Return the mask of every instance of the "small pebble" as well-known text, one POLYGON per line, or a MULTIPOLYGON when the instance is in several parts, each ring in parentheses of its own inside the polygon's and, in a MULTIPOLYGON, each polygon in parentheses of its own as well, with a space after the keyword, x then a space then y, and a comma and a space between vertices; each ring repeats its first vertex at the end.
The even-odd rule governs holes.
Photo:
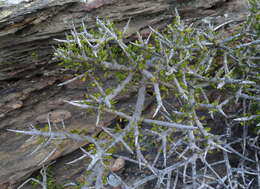
POLYGON ((121 180, 116 177, 115 175, 111 174, 109 174, 107 178, 107 183, 114 188, 119 188, 121 184, 121 180))
POLYGON ((117 158, 111 167, 111 171, 116 172, 122 169, 123 167, 124 169, 125 164, 125 160, 122 158, 117 158))

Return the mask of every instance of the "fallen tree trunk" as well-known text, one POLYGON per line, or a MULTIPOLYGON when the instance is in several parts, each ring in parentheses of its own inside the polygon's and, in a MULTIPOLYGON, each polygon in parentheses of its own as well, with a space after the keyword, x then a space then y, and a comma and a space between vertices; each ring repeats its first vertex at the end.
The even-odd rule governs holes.
MULTIPOLYGON (((10 133, 5 129, 25 129, 32 125, 44 128, 48 118, 59 127, 65 122, 66 130, 78 129, 83 130, 87 128, 87 133, 93 135, 99 131, 95 126, 95 117, 64 104, 63 99, 69 100, 83 98, 86 91, 93 94, 95 89, 87 89, 85 82, 77 81, 64 87, 57 87, 57 84, 73 77, 74 73, 65 71, 58 66, 56 61, 52 60, 53 48, 55 44, 54 38, 62 38, 71 28, 73 23, 78 29, 83 20, 88 28, 95 27, 95 17, 108 18, 116 22, 119 26, 123 26, 131 18, 129 30, 129 37, 137 30, 145 31, 148 26, 160 28, 171 22, 174 16, 175 8, 179 10, 181 17, 194 20, 209 16, 214 16, 227 14, 233 19, 241 19, 245 10, 244 1, 238 0, 141 0, 134 1, 122 0, 93 0, 88 3, 82 3, 76 0, 33 0, 29 1, 23 1, 15 5, 0 4, 0 111, 0 188, 11 187, 20 180, 25 178, 40 166, 75 150, 85 144, 66 141, 61 144, 51 144, 47 147, 42 147, 35 154, 31 154, 38 145, 38 139, 30 139, 26 136, 10 133), (46 158, 50 153, 54 153, 50 157, 46 158)), ((131 95, 123 98, 119 106, 123 107, 132 103, 131 95)), ((105 116, 101 125, 107 126, 116 118, 111 116, 105 116)), ((113 80, 107 82, 108 87, 113 85, 113 80)))

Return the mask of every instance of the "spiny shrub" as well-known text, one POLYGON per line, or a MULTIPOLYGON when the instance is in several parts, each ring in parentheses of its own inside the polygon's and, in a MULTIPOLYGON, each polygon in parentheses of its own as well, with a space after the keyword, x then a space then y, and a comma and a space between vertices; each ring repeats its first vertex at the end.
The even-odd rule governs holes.
POLYGON ((251 10, 246 22, 233 31, 232 35, 226 36, 220 28, 226 26, 229 22, 216 26, 210 23, 205 24, 202 28, 188 25, 181 21, 176 10, 176 20, 162 31, 158 31, 150 26, 150 34, 144 38, 139 32, 135 33, 138 38, 134 41, 127 40, 127 31, 129 23, 121 30, 108 20, 96 19, 96 28, 89 31, 83 23, 79 31, 74 27, 65 40, 56 40, 62 44, 55 51, 55 56, 59 58, 65 68, 83 72, 75 78, 63 84, 64 85, 77 79, 90 78, 88 85, 97 88, 98 93, 86 95, 86 99, 77 99, 65 102, 83 109, 94 110, 97 116, 96 125, 98 126, 102 115, 106 113, 114 114, 124 120, 124 126, 108 128, 102 128, 104 137, 98 138, 63 132, 43 132, 38 130, 24 131, 14 131, 26 134, 50 137, 69 138, 73 140, 85 140, 93 144, 91 149, 82 149, 84 156, 92 159, 87 168, 89 173, 86 177, 85 187, 103 188, 104 184, 120 185, 124 188, 136 188, 145 183, 156 180, 153 187, 162 188, 173 188, 177 185, 188 184, 192 188, 215 188, 260 187, 259 144, 259 114, 260 88, 259 61, 260 57, 259 20, 259 4, 258 0, 252 0, 249 4, 251 10), (107 161, 112 155, 117 157, 115 148, 119 146, 129 152, 130 156, 120 156, 125 160, 137 164, 141 170, 146 168, 146 175, 130 183, 115 173, 111 173, 106 181, 108 166, 107 161), (117 96, 136 92, 136 104, 129 113, 117 107, 117 96), (148 99, 154 99, 154 108, 151 116, 145 114, 145 104, 148 99), (112 87, 104 85, 107 78, 113 78, 117 84, 112 87), (151 149, 156 149, 151 159, 147 158, 147 153, 151 153, 151 149))

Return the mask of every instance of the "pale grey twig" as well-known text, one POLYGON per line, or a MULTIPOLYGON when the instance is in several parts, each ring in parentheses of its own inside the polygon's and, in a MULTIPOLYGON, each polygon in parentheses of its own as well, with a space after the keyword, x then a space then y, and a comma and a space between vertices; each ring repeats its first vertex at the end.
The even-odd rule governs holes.
POLYGON ((73 78, 62 83, 58 84, 58 86, 63 86, 68 84, 76 80, 83 78, 86 74, 87 72, 84 73, 79 75, 73 78))

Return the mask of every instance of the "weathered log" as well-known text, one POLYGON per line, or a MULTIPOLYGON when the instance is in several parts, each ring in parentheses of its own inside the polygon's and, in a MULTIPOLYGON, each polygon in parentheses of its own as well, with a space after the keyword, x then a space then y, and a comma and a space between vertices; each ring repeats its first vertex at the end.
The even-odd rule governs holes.
MULTIPOLYGON (((45 163, 72 152, 85 143, 74 143, 67 141, 61 144, 50 144, 46 147, 41 148, 36 154, 29 154, 38 146, 37 139, 31 139, 27 136, 7 132, 6 129, 25 129, 32 124, 42 128, 46 123, 48 115, 52 115, 51 119, 59 128, 64 120, 67 130, 76 129, 86 129, 89 134, 94 135, 98 130, 95 126, 95 116, 69 106, 63 103, 62 99, 78 99, 83 98, 86 91, 91 94, 95 89, 86 88, 85 82, 77 81, 64 87, 57 87, 57 84, 73 77, 73 73, 63 71, 52 58, 53 50, 52 46, 56 44, 53 38, 62 38, 70 29, 73 23, 78 28, 83 20, 88 28, 95 27, 95 17, 108 18, 114 21, 121 27, 131 18, 129 36, 138 30, 144 30, 149 26, 161 28, 172 21, 176 7, 183 18, 192 19, 198 19, 207 16, 214 16, 227 14, 234 19, 239 19, 244 16, 245 10, 244 1, 238 0, 140 0, 133 1, 127 0, 93 0, 86 4, 75 0, 40 0, 22 1, 18 4, 9 5, 2 3, 0 5, 0 109, 0 189, 9 187, 31 174, 54 148, 58 149, 47 159, 45 163)), ((131 95, 125 97, 119 106, 123 107, 132 102, 131 95)), ((108 125, 116 118, 108 115, 103 118, 103 125, 108 125)), ((107 81, 107 87, 113 86, 113 79, 107 81)))

